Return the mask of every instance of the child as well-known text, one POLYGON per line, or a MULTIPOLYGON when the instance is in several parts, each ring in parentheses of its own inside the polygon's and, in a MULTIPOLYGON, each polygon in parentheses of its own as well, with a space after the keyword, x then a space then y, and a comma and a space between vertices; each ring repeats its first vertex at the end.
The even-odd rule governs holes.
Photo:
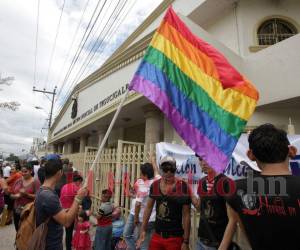
POLYGON ((112 216, 113 206, 110 201, 110 200, 112 196, 112 192, 108 189, 106 189, 102 191, 101 202, 100 208, 99 208, 97 216, 97 226, 94 244, 94 249, 99 250, 110 250, 111 248, 112 234, 112 216))
POLYGON ((88 217, 85 211, 81 211, 78 216, 78 220, 75 233, 73 237, 72 244, 73 247, 77 250, 90 250, 91 248, 91 242, 89 232, 90 224, 88 220, 88 217))
POLYGON ((112 250, 114 250, 117 244, 120 240, 123 234, 124 224, 125 226, 124 221, 121 217, 121 209, 118 207, 113 210, 112 217, 113 222, 112 223, 112 250))

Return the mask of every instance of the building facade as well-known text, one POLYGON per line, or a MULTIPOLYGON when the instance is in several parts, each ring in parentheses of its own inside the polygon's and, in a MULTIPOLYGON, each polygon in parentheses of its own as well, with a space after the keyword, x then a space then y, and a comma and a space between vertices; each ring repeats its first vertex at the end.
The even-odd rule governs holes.
MULTIPOLYGON (((258 89, 260 93, 260 98, 257 109, 248 124, 249 129, 266 122, 272 123, 284 129, 288 129, 289 119, 294 124, 296 133, 300 133, 300 89, 299 85, 300 73, 299 69, 300 63, 300 2, 295 0, 164 0, 157 8, 128 38, 100 68, 77 85, 74 89, 55 120, 49 132, 48 141, 53 151, 66 154, 84 152, 87 146, 98 147, 102 140, 121 99, 124 95, 155 30, 159 24, 166 10, 170 4, 196 35, 203 38, 221 51, 235 67, 243 73, 258 89)), ((130 92, 106 144, 106 148, 116 148, 118 140, 138 142, 148 145, 161 141, 182 143, 181 139, 160 111, 144 97, 134 92, 130 92)))

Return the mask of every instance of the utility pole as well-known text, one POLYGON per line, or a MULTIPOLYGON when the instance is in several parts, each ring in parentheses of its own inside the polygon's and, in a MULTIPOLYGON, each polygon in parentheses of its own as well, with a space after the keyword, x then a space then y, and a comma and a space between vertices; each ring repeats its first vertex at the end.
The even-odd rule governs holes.
POLYGON ((33 86, 33 91, 36 92, 40 92, 40 93, 52 95, 51 108, 50 113, 48 127, 50 132, 50 130, 52 120, 52 116, 54 103, 54 98, 56 94, 57 85, 56 87, 55 85, 53 92, 47 91, 46 92, 45 88, 42 90, 38 90, 34 87, 33 86))

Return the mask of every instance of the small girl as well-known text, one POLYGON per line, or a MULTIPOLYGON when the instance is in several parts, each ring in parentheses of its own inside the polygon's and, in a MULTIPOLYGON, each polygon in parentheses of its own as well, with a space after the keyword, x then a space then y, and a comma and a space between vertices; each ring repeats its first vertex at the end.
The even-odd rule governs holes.
POLYGON ((78 220, 75 233, 73 237, 72 244, 73 247, 77 250, 90 250, 91 248, 91 241, 89 233, 90 224, 88 220, 89 219, 85 211, 81 211, 78 216, 78 220))

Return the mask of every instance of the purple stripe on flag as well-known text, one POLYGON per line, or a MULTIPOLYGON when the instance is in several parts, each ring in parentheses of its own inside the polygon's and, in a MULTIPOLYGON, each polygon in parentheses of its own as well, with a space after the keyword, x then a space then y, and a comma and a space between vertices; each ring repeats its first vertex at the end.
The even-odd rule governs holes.
POLYGON ((167 116, 173 126, 179 134, 187 143, 192 149, 200 155, 203 156, 204 160, 218 172, 222 172, 228 164, 229 160, 225 154, 203 134, 184 118, 171 103, 167 95, 163 91, 150 81, 138 75, 135 75, 130 85, 130 89, 134 90, 142 94, 160 108, 163 113, 167 116))

